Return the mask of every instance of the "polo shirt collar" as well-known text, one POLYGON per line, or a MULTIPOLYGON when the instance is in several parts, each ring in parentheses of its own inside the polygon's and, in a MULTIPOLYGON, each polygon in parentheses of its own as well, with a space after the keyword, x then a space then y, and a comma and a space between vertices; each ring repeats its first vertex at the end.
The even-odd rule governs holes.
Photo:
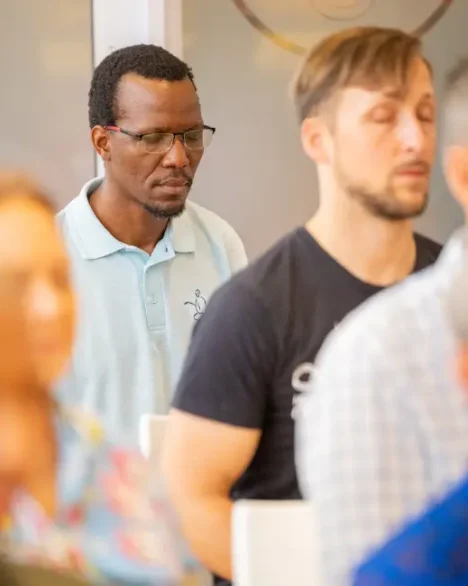
MULTIPOLYGON (((89 200, 90 195, 101 185, 103 178, 95 178, 85 184, 77 198, 72 202, 70 211, 76 243, 82 257, 88 260, 94 260, 108 256, 119 251, 130 247, 118 240, 107 230, 99 220, 92 209, 89 200)), ((192 222, 187 211, 179 217, 171 221, 164 237, 170 241, 175 252, 182 253, 187 253, 195 251, 195 237, 192 222)))

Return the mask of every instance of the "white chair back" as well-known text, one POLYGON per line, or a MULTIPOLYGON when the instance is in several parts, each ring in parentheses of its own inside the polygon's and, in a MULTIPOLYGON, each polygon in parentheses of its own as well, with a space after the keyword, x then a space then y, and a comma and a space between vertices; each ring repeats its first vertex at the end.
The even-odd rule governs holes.
POLYGON ((156 464, 158 464, 160 460, 168 419, 168 415, 162 415, 146 414, 141 417, 140 423, 139 436, 140 449, 144 457, 150 460, 156 464))
POLYGON ((246 501, 239 501, 234 505, 232 529, 233 564, 234 582, 235 586, 324 586, 319 557, 316 523, 313 504, 305 501, 246 501))

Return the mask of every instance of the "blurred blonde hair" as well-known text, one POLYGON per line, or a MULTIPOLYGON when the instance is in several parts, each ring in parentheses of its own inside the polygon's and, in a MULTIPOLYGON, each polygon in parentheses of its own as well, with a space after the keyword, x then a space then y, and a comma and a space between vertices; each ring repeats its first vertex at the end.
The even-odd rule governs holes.
POLYGON ((55 208, 49 196, 36 182, 21 171, 7 170, 0 169, 0 203, 7 198, 14 197, 27 197, 33 199, 41 204, 53 213, 55 212, 55 208))

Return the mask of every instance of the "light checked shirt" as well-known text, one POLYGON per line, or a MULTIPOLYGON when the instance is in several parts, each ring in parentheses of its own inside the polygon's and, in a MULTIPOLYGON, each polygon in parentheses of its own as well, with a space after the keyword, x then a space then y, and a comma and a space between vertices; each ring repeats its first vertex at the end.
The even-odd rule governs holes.
POLYGON ((137 433, 141 415, 147 413, 165 414, 168 410, 173 388, 178 377, 194 324, 203 314, 207 301, 215 289, 246 264, 245 250, 239 237, 230 225, 213 213, 189 201, 183 215, 173 220, 151 255, 138 248, 120 242, 101 224, 90 206, 89 195, 99 186, 102 179, 94 179, 85 185, 81 193, 57 216, 71 257, 74 282, 78 294, 79 306, 77 339, 70 368, 58 386, 59 397, 67 405, 75 405, 97 414, 105 424, 107 432, 123 433, 128 437, 137 433))
POLYGON ((300 417, 297 459, 298 471, 304 494, 314 502, 318 518, 319 541, 322 548, 325 583, 329 586, 350 586, 355 570, 375 548, 383 544, 417 515, 443 496, 462 479, 468 470, 468 403, 457 380, 454 365, 457 343, 447 309, 447 301, 450 285, 464 264, 464 234, 458 234, 451 240, 435 265, 374 297, 348 316, 325 343, 319 355, 312 391, 305 400, 300 417))

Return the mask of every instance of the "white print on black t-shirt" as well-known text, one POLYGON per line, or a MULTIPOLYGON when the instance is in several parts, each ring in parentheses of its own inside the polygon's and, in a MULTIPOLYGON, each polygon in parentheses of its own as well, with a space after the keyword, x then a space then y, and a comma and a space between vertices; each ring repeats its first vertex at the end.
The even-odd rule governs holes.
MULTIPOLYGON (((313 379, 316 374, 316 368, 313 363, 307 362, 300 364, 293 372, 291 384, 295 392, 292 402, 292 406, 291 417, 296 420, 301 403, 306 397, 308 393, 312 392, 313 383, 313 379)), ((333 331, 335 332, 339 326, 339 322, 335 322, 333 331)))
POLYGON ((310 363, 302 363, 294 370, 291 383, 294 390, 296 392, 293 397, 291 416, 293 419, 297 419, 298 412, 302 401, 312 389, 312 383, 315 372, 314 364, 310 363))

